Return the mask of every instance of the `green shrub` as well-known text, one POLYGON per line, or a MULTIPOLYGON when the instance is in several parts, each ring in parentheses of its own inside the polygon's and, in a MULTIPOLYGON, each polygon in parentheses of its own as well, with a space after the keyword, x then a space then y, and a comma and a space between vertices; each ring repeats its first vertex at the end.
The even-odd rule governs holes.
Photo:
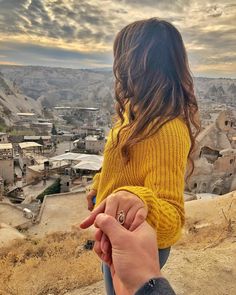
POLYGON ((37 196, 37 200, 41 200, 39 201, 43 202, 45 196, 48 195, 60 193, 60 178, 58 178, 52 185, 45 189, 42 193, 37 196))

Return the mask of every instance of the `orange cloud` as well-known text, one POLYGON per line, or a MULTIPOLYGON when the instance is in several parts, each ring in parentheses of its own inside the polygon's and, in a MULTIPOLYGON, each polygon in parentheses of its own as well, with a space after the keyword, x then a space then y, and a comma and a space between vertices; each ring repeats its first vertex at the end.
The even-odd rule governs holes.
POLYGON ((0 59, 0 65, 24 65, 22 64, 8 61, 1 61, 0 59))

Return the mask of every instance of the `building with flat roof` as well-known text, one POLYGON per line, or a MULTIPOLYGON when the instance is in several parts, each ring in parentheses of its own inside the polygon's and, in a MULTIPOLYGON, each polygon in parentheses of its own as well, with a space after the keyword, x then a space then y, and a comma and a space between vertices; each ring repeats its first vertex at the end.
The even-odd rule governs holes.
POLYGON ((101 152, 103 152, 105 145, 105 139, 104 137, 96 136, 87 136, 85 139, 85 147, 86 151, 97 154, 101 152))
POLYGON ((42 133, 45 134, 50 134, 52 129, 53 124, 50 122, 42 122, 34 121, 30 123, 30 127, 37 132, 37 129, 42 135, 42 133))
POLYGON ((35 121, 37 117, 38 116, 34 113, 17 113, 18 119, 19 117, 20 122, 25 123, 30 123, 35 121))
POLYGON ((25 135, 23 140, 26 142, 35 142, 41 144, 42 144, 44 149, 46 148, 47 149, 51 149, 53 145, 52 138, 52 136, 50 135, 41 135, 43 136, 37 135, 33 135, 29 136, 27 135, 26 137, 25 135))
POLYGON ((29 166, 37 164, 44 161, 45 159, 42 154, 42 145, 35 142, 22 142, 20 143, 19 144, 19 165, 23 172, 26 172, 26 167, 29 166))
POLYGON ((13 151, 13 147, 11 143, 0 143, 0 176, 5 182, 9 184, 13 184, 14 182, 14 166, 13 151))

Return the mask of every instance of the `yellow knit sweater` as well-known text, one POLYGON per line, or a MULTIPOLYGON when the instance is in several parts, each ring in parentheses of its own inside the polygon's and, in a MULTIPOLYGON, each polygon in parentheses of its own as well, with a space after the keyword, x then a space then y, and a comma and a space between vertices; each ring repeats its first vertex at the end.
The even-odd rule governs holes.
MULTIPOLYGON (((188 128, 181 119, 177 118, 165 124, 156 134, 142 141, 131 148, 131 158, 128 164, 124 164, 121 155, 119 147, 111 149, 112 141, 111 137, 109 137, 104 153, 104 160, 101 172, 95 175, 92 189, 97 189, 96 206, 103 200, 112 193, 122 190, 128 191, 136 195, 144 202, 148 209, 147 221, 152 227, 156 229, 159 248, 165 248, 174 244, 180 237, 182 227, 184 223, 184 202, 183 198, 184 184, 184 178, 188 154, 190 149, 190 140, 188 128)), ((117 134, 117 129, 113 134, 117 134)))

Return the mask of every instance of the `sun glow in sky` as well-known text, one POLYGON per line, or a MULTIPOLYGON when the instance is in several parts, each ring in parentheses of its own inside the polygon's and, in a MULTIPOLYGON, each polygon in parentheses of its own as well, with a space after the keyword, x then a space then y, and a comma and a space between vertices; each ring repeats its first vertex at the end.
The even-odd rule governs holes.
POLYGON ((112 44, 116 33, 125 25, 136 20, 153 17, 158 17, 168 20, 174 24, 182 34, 188 52, 192 73, 197 76, 222 77, 236 77, 236 4, 235 0, 127 0, 0 0, 0 64, 37 65, 60 67, 82 68, 111 67, 112 63, 112 44))

